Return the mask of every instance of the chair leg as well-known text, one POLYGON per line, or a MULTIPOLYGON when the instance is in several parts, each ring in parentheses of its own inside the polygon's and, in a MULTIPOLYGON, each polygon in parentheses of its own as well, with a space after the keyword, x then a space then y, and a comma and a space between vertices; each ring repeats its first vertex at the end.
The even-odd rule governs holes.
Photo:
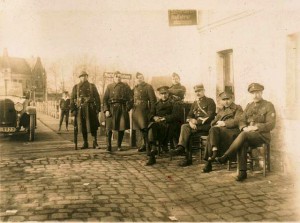
POLYGON ((231 162, 232 161, 228 160, 227 165, 227 170, 230 171, 231 169, 231 162))

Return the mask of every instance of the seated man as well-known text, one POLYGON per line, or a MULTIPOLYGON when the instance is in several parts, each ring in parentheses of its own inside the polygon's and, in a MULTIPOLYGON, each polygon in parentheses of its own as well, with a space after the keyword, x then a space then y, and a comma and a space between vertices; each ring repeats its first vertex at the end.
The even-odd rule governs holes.
POLYGON ((239 120, 243 112, 241 105, 236 105, 233 101, 233 96, 231 92, 223 92, 218 96, 221 98, 222 108, 218 112, 214 120, 212 121, 211 126, 207 140, 207 144, 205 149, 204 158, 207 162, 205 166, 201 172, 207 173, 212 170, 212 163, 217 155, 221 155, 228 149, 230 145, 240 132, 239 127, 238 129, 239 120))
POLYGON ((189 146, 189 141, 191 134, 196 133, 203 135, 207 135, 210 128, 210 122, 215 118, 216 105, 213 99, 209 98, 205 96, 205 90, 203 84, 199 84, 194 87, 195 92, 198 99, 192 104, 191 108, 187 117, 188 124, 182 124, 180 133, 179 142, 175 150, 172 151, 173 155, 178 155, 185 151, 186 153, 186 159, 178 165, 185 167, 184 166, 192 165, 192 157, 190 156, 191 152, 189 146))
POLYGON ((169 90, 168 92, 169 87, 165 86, 160 87, 156 90, 159 92, 160 100, 156 102, 153 110, 151 110, 150 116, 150 120, 148 136, 150 148, 149 159, 146 165, 152 165, 156 163, 155 155, 157 154, 156 142, 158 141, 163 147, 167 147, 168 142, 173 138, 172 134, 176 125, 178 118, 178 113, 179 108, 178 104, 169 98, 169 90))
POLYGON ((262 94, 264 89, 263 85, 257 83, 253 83, 249 85, 248 90, 252 96, 253 102, 249 103, 244 111, 240 121, 239 126, 241 132, 238 136, 233 142, 229 148, 222 157, 216 157, 216 161, 220 163, 225 163, 230 155, 236 151, 238 155, 239 173, 237 177, 236 176, 236 181, 244 181, 247 177, 247 154, 248 146, 258 146, 264 143, 270 143, 270 132, 275 126, 276 119, 276 115, 274 107, 272 103, 263 99, 262 94))

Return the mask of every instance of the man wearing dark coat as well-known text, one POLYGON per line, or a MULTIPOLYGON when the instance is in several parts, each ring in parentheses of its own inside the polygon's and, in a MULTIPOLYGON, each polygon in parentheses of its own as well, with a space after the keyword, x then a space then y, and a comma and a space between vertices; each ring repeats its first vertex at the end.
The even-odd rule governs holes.
POLYGON ((247 151, 249 146, 257 147, 264 143, 269 144, 271 139, 270 131, 275 128, 276 118, 276 114, 274 106, 272 103, 262 98, 262 94, 264 89, 264 86, 258 83, 253 83, 248 86, 248 92, 252 95, 253 101, 247 105, 244 111, 239 124, 239 128, 241 132, 238 136, 233 142, 225 153, 222 157, 216 157, 216 161, 220 163, 225 163, 232 153, 237 152, 239 172, 238 176, 236 177, 236 181, 244 181, 247 177, 247 151))
POLYGON ((204 154, 204 158, 207 162, 205 166, 201 172, 207 173, 212 170, 212 163, 217 155, 220 156, 228 149, 230 145, 240 132, 238 125, 240 119, 243 112, 241 105, 236 105, 233 101, 233 96, 231 92, 225 92, 220 93, 219 95, 222 105, 215 118, 211 124, 212 127, 210 128, 206 146, 204 154))
POLYGON ((117 140, 118 151, 121 151, 123 149, 121 147, 124 134, 124 131, 130 128, 129 112, 132 107, 133 103, 133 95, 132 91, 127 83, 123 83, 121 80, 121 74, 119 71, 115 71, 113 79, 114 83, 108 85, 103 98, 104 107, 104 111, 106 119, 105 120, 107 135, 107 147, 106 151, 111 153, 112 149, 111 143, 112 135, 112 131, 118 131, 118 142, 117 140))
POLYGON ((93 143, 93 148, 98 148, 97 139, 97 130, 100 125, 98 118, 98 114, 101 110, 101 106, 99 94, 95 84, 91 83, 87 80, 88 76, 87 72, 83 70, 79 76, 81 82, 77 84, 73 87, 71 98, 71 103, 70 105, 72 114, 77 116, 78 132, 82 132, 83 139, 84 143, 81 149, 86 149, 89 147, 88 142, 88 133, 89 131, 94 138, 93 143))
POLYGON ((146 165, 152 165, 156 163, 156 156, 158 152, 156 147, 158 142, 160 146, 167 147, 167 145, 173 137, 174 127, 175 129, 177 124, 176 120, 178 120, 178 115, 179 107, 177 103, 170 99, 168 89, 170 88, 167 86, 163 86, 156 89, 159 93, 160 99, 155 104, 154 108, 151 112, 150 116, 149 133, 148 133, 150 149, 149 159, 146 165))
POLYGON ((138 72, 136 75, 137 81, 138 79, 138 84, 134 87, 133 91, 134 95, 134 105, 133 109, 132 114, 133 129, 137 129, 140 130, 143 136, 144 143, 141 148, 138 149, 139 152, 142 152, 149 148, 148 141, 148 131, 149 117, 149 113, 153 112, 154 106, 157 100, 152 86, 144 81, 144 75, 138 72))
POLYGON ((169 92, 171 97, 174 96, 180 100, 182 101, 184 99, 186 91, 186 88, 182 85, 181 85, 180 81, 180 77, 177 73, 173 73, 172 76, 172 84, 169 89, 169 92))
POLYGON ((180 133, 179 142, 176 149, 172 151, 173 155, 178 155, 185 152, 185 160, 178 165, 182 167, 192 165, 192 158, 190 149, 188 145, 189 145, 190 136, 196 133, 202 136, 206 136, 211 126, 210 125, 211 121, 214 119, 216 110, 216 105, 213 99, 209 98, 205 96, 205 90, 203 84, 199 84, 194 87, 195 92, 198 99, 192 104, 191 108, 187 117, 188 124, 182 124, 180 133))
POLYGON ((65 117, 66 129, 68 132, 69 115, 70 109, 70 100, 68 91, 64 91, 63 94, 62 98, 60 99, 59 106, 61 111, 60 113, 59 130, 57 131, 61 131, 61 127, 63 122, 63 120, 65 117))

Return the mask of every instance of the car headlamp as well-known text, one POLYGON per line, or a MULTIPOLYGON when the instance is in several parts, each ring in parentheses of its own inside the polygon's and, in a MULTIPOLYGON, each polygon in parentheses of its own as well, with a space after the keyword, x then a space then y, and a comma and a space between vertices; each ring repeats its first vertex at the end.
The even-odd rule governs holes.
POLYGON ((15 104, 14 107, 17 112, 19 112, 23 110, 23 105, 22 104, 18 102, 18 103, 15 104))

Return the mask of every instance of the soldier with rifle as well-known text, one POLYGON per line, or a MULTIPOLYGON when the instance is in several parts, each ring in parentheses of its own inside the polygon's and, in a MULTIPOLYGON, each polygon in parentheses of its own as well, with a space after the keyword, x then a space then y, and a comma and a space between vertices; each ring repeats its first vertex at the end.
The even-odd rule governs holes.
POLYGON ((98 148, 97 137, 97 130, 100 125, 98 118, 98 114, 101 110, 101 106, 99 94, 95 84, 88 82, 88 74, 83 70, 79 76, 81 82, 77 84, 73 88, 71 98, 71 110, 72 114, 75 118, 74 123, 74 137, 75 149, 77 149, 77 136, 78 132, 82 132, 83 140, 83 145, 80 149, 88 149, 89 145, 88 144, 88 132, 90 132, 94 139, 93 142, 93 149, 98 148))

